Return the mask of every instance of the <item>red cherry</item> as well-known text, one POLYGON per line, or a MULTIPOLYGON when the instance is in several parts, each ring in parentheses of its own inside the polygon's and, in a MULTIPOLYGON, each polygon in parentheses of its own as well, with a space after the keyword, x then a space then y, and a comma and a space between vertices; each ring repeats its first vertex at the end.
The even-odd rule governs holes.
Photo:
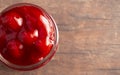
POLYGON ((7 46, 7 50, 6 51, 8 54, 9 55, 14 58, 21 58, 23 55, 23 46, 19 41, 15 40, 12 40, 8 42, 7 46))
POLYGON ((38 50, 41 54, 43 56, 44 56, 49 53, 52 46, 52 44, 50 44, 50 40, 48 39, 49 40, 45 39, 47 40, 40 40, 35 43, 36 46, 38 50))
POLYGON ((23 18, 17 13, 13 11, 14 12, 5 13, 2 17, 2 21, 5 26, 12 29, 16 31, 20 29, 20 28, 23 24, 23 18))
POLYGON ((21 31, 18 35, 19 40, 25 44, 30 45, 32 44, 37 40, 38 36, 38 30, 34 30, 33 32, 21 31))

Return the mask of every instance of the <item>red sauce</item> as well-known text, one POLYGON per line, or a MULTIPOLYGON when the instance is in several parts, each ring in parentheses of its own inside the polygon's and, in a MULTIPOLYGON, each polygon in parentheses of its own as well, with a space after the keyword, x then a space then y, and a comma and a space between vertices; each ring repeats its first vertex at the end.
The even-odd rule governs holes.
POLYGON ((13 64, 18 65, 25 66, 34 64, 39 62, 47 56, 50 52, 54 44, 55 38, 55 29, 53 24, 54 24, 52 20, 48 14, 42 9, 39 7, 32 5, 17 5, 19 6, 14 6, 7 9, 2 12, 0 16, 0 52, 3 57, 8 61, 13 64))

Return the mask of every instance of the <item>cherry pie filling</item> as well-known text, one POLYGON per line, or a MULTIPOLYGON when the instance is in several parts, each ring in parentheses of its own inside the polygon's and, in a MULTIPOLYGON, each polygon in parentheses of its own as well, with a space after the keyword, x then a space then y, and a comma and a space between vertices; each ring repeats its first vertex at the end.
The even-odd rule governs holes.
POLYGON ((41 8, 37 7, 33 5, 21 5, 19 6, 15 6, 7 9, 3 11, 0 15, 0 52, 3 58, 9 62, 16 65, 22 66, 26 66, 35 64, 43 60, 50 52, 54 44, 56 39, 55 38, 55 26, 54 22, 50 16, 41 8))

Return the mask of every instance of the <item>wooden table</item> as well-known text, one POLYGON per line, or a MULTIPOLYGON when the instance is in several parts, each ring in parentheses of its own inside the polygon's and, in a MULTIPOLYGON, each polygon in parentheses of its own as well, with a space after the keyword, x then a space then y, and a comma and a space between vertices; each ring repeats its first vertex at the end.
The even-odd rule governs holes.
POLYGON ((120 0, 25 0, 0 0, 0 11, 1 11, 8 6, 17 3, 22 2, 26 2, 36 4, 44 8, 45 9, 53 16, 57 23, 59 29, 60 35, 59 49, 58 50, 53 59, 48 64, 41 68, 31 71, 23 72, 25 71, 17 71, 6 68, 5 66, 1 64, 0 67, 0 75, 120 75, 120 24, 120 0))

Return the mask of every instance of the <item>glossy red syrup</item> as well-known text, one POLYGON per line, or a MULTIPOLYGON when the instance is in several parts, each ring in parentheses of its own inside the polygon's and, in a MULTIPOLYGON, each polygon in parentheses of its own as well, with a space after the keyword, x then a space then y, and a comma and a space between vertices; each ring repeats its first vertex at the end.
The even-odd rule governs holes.
POLYGON ((0 16, 0 52, 4 59, 5 59, 9 62, 16 65, 22 66, 26 66, 34 64, 39 62, 43 60, 50 52, 54 44, 55 38, 55 30, 53 21, 50 17, 43 9, 33 5, 27 5, 23 4, 25 5, 19 5, 8 8, 1 13, 0 16))

